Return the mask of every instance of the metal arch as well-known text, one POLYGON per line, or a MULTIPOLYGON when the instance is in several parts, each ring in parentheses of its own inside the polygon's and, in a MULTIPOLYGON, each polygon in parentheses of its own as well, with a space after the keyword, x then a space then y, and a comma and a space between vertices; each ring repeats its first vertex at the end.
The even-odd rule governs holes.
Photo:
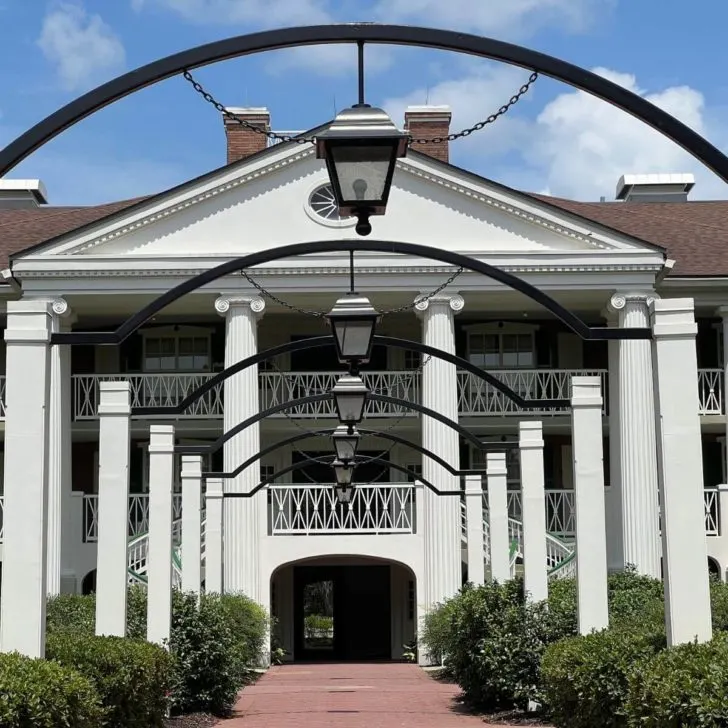
MULTIPOLYGON (((439 496, 461 496, 463 491, 459 489, 455 490, 443 491, 434 486, 431 482, 407 468, 380 458, 371 458, 366 462, 378 462, 406 474, 415 480, 422 483, 426 487, 439 496)), ((275 479, 284 475, 300 467, 300 463, 295 463, 277 471, 267 478, 262 480, 253 488, 249 491, 243 492, 231 492, 223 493, 223 498, 250 498, 254 496, 262 489, 272 484, 275 479)), ((222 477, 219 475, 211 475, 207 477, 222 477)), ((333 463, 334 456, 330 456, 333 463)))
MULTIPOLYGON (((208 445, 176 445, 174 449, 176 453, 197 455, 215 453, 230 439, 248 427, 273 414, 298 406, 333 399, 333 393, 329 392, 291 400, 271 407, 250 417, 239 423, 208 445)), ((385 402, 417 411, 439 421, 454 430, 478 449, 484 449, 483 445, 470 431, 441 414, 418 403, 410 402, 398 398, 370 393, 368 397, 373 400, 385 402)))
POLYGON ((714 146, 687 126, 638 95, 602 77, 568 62, 524 47, 489 38, 439 29, 365 23, 347 24, 298 27, 273 30, 234 37, 200 46, 160 59, 121 76, 91 91, 58 110, 14 140, 0 154, 0 178, 6 174, 24 158, 63 131, 102 108, 136 91, 183 72, 219 61, 271 50, 318 44, 341 43, 378 43, 425 47, 456 52, 495 60, 522 67, 556 79, 610 103, 655 129, 685 149, 728 183, 728 159, 714 146))
POLYGON ((227 275, 272 261, 298 256, 341 251, 359 251, 400 254, 431 259, 481 274, 523 294, 549 311, 584 340, 644 340, 652 338, 651 328, 590 327, 578 317, 541 290, 509 272, 462 254, 425 245, 393 241, 359 240, 344 240, 295 243, 253 253, 230 260, 190 278, 171 289, 128 318, 112 332, 56 332, 51 335, 51 344, 71 345, 75 344, 118 345, 163 309, 180 298, 227 275))
POLYGON ((334 346, 333 336, 329 335, 287 342, 258 353, 238 362, 226 368, 199 386, 189 394, 177 405, 165 406, 131 407, 131 416, 135 417, 167 415, 171 416, 182 414, 191 406, 208 392, 221 384, 229 377, 259 363, 283 354, 299 350, 329 346, 334 346))
MULTIPOLYGON (((333 433, 332 429, 305 431, 279 441, 268 446, 236 467, 232 472, 202 472, 203 477, 211 477, 234 478, 255 462, 260 460, 267 455, 285 446, 307 439, 329 435, 333 433)), ((388 432, 366 429, 357 429, 361 435, 369 435, 388 440, 412 449, 430 458, 453 475, 458 476, 470 471, 462 471, 455 468, 442 458, 434 453, 418 444, 388 432)))
MULTIPOLYGON (((222 383, 231 376, 251 366, 284 353, 297 350, 333 345, 333 337, 329 335, 285 343, 249 357, 223 370, 191 392, 177 405, 161 406, 135 407, 131 409, 131 416, 137 417, 156 416, 173 416, 181 414, 209 391, 222 383)), ((545 399, 533 400, 524 398, 495 376, 460 357, 419 342, 393 337, 375 335, 373 342, 388 346, 416 351, 452 363, 491 385, 522 409, 568 408, 570 403, 569 399, 545 399)))

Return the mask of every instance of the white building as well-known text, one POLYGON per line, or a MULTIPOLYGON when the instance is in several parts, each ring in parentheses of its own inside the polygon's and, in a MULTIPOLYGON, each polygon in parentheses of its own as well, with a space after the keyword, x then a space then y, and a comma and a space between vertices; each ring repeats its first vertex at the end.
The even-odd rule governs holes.
MULTIPOLYGON (((537 286, 593 326, 649 327, 648 303, 653 297, 694 298, 699 330, 697 338, 708 568, 723 576, 728 564, 728 502, 718 486, 726 482, 723 317, 728 310, 728 202, 689 202, 690 175, 627 175, 618 181, 616 201, 584 203, 519 192, 448 164, 447 145, 429 145, 399 161, 386 216, 374 219, 373 237, 452 249, 509 271, 537 286)), ((52 207, 37 180, 0 183, 0 254, 5 259, 1 300, 42 299, 52 302, 54 330, 110 330, 168 288, 227 259, 289 243, 356 238, 351 219, 338 219, 323 165, 310 144, 284 143, 266 147, 266 138, 227 123, 228 165, 159 195, 92 207, 52 207)), ((303 602, 307 584, 326 583, 333 594, 335 643, 339 658, 398 657, 414 633, 418 610, 455 592, 468 572, 463 503, 431 495, 394 467, 372 463, 357 470, 357 500, 351 510, 335 505, 330 468, 304 459, 332 453, 329 439, 318 437, 270 452, 226 487, 240 491, 295 463, 301 463, 249 502, 226 501, 224 588, 244 591, 277 615, 282 642, 295 658, 311 656, 311 642, 304 629, 303 602), (437 518, 443 534, 437 555, 425 548, 426 531, 437 518)), ((266 298, 242 275, 229 276, 172 304, 120 346, 52 348, 48 592, 94 590, 96 570, 99 382, 112 379, 130 380, 133 406, 174 405, 217 371, 256 352, 294 339, 327 333, 321 318, 302 311, 326 312, 348 285, 348 255, 342 252, 276 262, 251 271, 250 278, 279 299, 266 298)), ((414 307, 415 298, 439 288, 455 271, 432 261, 392 255, 358 253, 355 285, 385 314, 377 333, 423 341, 486 368, 527 399, 569 398, 572 374, 599 375, 603 384, 608 561, 611 569, 633 562, 642 573, 660 576, 660 555, 652 368, 649 341, 585 342, 529 298, 465 271, 426 304, 414 307)), ((571 572, 575 524, 569 410, 522 411, 469 373, 401 349, 379 347, 365 373, 372 391, 417 402, 457 419, 480 440, 506 452, 512 567, 517 570, 522 547, 518 422, 536 417, 543 422, 548 556, 552 577, 571 572)), ((132 418, 129 515, 129 578, 145 580, 147 515, 149 424, 173 423, 177 444, 207 444, 261 408, 329 390, 342 370, 331 349, 298 350, 234 378, 173 420, 132 418)), ((390 403, 371 402, 364 426, 418 442, 461 470, 484 466, 484 455, 442 424, 390 403)), ((310 404, 268 417, 205 460, 209 471, 230 470, 261 450, 304 429, 329 429, 337 423, 331 401, 310 404)), ((359 450, 420 474, 442 489, 458 487, 457 478, 408 448, 366 435, 359 450)), ((407 113, 415 137, 438 134, 451 115, 446 107, 415 107, 407 113)), ((267 111, 255 109, 235 112, 267 126, 267 111)), ((2 495, 0 490, 0 560, 2 556, 2 495)), ((180 498, 174 504, 178 535, 180 498)))

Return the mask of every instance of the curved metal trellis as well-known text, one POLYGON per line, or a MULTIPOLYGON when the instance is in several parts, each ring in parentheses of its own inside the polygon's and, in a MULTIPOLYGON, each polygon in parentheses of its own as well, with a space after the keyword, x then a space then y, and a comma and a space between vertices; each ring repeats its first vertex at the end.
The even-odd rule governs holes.
POLYGON ((0 177, 5 175, 27 156, 66 129, 106 106, 136 91, 183 72, 224 60, 271 50, 330 43, 376 43, 433 48, 505 62, 559 80, 612 104, 639 119, 679 145, 728 182, 728 159, 721 151, 683 123, 640 96, 605 78, 566 61, 520 46, 489 38, 440 29, 366 23, 342 24, 279 29, 239 36, 196 47, 158 60, 120 76, 76 99, 47 117, 6 146, 0 154, 0 177))

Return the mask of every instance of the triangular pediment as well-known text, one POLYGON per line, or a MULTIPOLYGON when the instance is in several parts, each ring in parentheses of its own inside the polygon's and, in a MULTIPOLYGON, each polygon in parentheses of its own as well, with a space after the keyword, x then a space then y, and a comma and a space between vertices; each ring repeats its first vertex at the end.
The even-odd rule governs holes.
MULTIPOLYGON (((353 221, 325 219, 311 207, 311 195, 329 181, 322 161, 317 159, 311 145, 284 144, 254 158, 226 167, 32 251, 18 258, 59 257, 116 257, 131 256, 151 259, 186 256, 234 257, 295 242, 356 238, 353 221)), ((654 248, 569 215, 540 201, 418 154, 413 154, 398 163, 386 215, 372 219, 376 239, 416 243, 477 255, 514 255, 561 253, 657 252, 654 248)))

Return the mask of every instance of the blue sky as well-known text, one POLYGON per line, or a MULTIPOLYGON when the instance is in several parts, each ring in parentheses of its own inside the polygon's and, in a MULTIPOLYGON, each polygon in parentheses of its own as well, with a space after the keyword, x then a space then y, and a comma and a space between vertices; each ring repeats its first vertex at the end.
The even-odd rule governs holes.
MULTIPOLYGON (((501 0, 107 0, 0 0, 0 146, 81 93, 119 74, 166 55, 210 41, 272 27, 361 20, 400 23, 461 30, 524 44, 603 74, 651 99, 728 152, 728 47, 725 41, 728 5, 724 0, 501 0)), ((580 199, 613 198, 617 178, 625 172, 695 172, 695 198, 727 198, 728 187, 671 143, 614 108, 542 77, 527 98, 497 124, 452 145, 452 162, 514 187, 580 199)), ((16 168, 10 176, 43 178, 52 204, 92 204, 160 191, 225 163, 223 122, 181 78, 174 78, 126 98, 67 131, 16 168)), ((269 107, 274 130, 305 129, 331 118, 336 110, 355 102, 354 48, 330 46, 262 54, 201 69, 195 74, 225 105, 269 107)), ((385 107, 401 125, 403 109, 410 103, 449 103, 453 112, 453 130, 468 125, 497 109, 528 76, 523 70, 446 53, 417 49, 372 47, 368 52, 367 101, 385 107)))

